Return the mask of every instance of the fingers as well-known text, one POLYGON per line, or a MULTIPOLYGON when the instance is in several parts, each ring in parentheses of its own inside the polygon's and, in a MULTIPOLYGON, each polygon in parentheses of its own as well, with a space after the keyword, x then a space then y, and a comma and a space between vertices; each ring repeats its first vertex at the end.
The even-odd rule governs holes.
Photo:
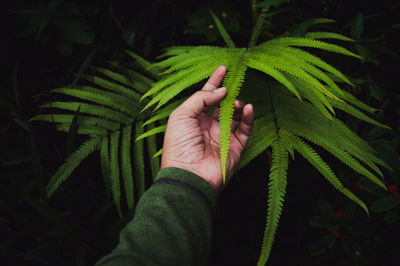
POLYGON ((226 68, 223 64, 216 69, 206 83, 202 89, 202 90, 207 91, 211 91, 217 88, 223 79, 225 75, 226 71, 226 68))
POLYGON ((203 91, 205 90, 198 91, 190 97, 177 108, 173 113, 176 114, 184 115, 191 118, 197 118, 202 112, 206 110, 207 107, 219 104, 226 94, 228 90, 224 87, 209 91, 203 91))
POLYGON ((244 106, 240 123, 234 134, 235 136, 238 140, 243 148, 245 147, 247 143, 250 136, 253 125, 254 119, 254 113, 252 104, 248 104, 244 106))
POLYGON ((244 107, 244 103, 243 102, 239 100, 235 100, 234 105, 234 110, 231 127, 231 132, 234 132, 238 127, 240 123, 242 115, 243 107, 244 107))

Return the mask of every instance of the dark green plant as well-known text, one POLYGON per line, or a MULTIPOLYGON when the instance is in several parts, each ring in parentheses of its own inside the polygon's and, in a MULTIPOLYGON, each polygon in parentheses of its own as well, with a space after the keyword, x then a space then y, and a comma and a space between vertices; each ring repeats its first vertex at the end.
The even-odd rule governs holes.
MULTIPOLYGON (((153 156, 157 151, 157 144, 154 136, 149 136, 153 132, 163 131, 163 127, 155 127, 154 122, 168 116, 176 105, 170 106, 162 110, 150 120, 146 122, 151 116, 151 112, 140 112, 147 101, 138 102, 142 95, 150 88, 157 73, 155 69, 148 73, 150 77, 133 68, 123 67, 114 62, 110 62, 110 68, 94 67, 95 75, 86 75, 82 77, 91 85, 70 86, 54 89, 50 93, 73 97, 71 101, 53 101, 40 106, 53 112, 37 115, 30 120, 35 121, 43 121, 56 123, 59 131, 69 132, 74 131, 78 134, 90 136, 87 140, 74 152, 67 158, 65 162, 51 178, 47 186, 47 196, 52 196, 60 186, 71 174, 80 163, 93 152, 99 151, 102 171, 107 191, 111 191, 119 216, 123 215, 121 208, 121 194, 125 196, 127 209, 132 209, 134 205, 134 190, 141 196, 145 190, 145 145, 144 140, 132 141, 144 133, 145 129, 150 130, 142 136, 148 136, 146 148, 153 178, 157 175, 159 167, 159 158, 153 156), (120 192, 122 186, 125 193, 120 192)), ((133 66, 142 70, 150 65, 148 61, 131 52, 126 53, 135 60, 133 66)))
MULTIPOLYGON (((384 162, 377 157, 373 149, 335 117, 335 109, 343 111, 355 117, 378 126, 386 127, 363 113, 373 114, 376 110, 364 104, 336 84, 341 82, 353 85, 351 81, 337 69, 302 48, 314 48, 359 58, 359 56, 340 46, 322 41, 320 39, 352 40, 342 35, 331 32, 310 32, 301 37, 281 37, 255 45, 261 30, 267 10, 265 7, 258 18, 247 48, 237 48, 217 17, 211 12, 217 26, 228 47, 196 46, 198 47, 181 46, 168 48, 162 56, 168 58, 152 66, 165 70, 162 74, 167 76, 158 82, 142 97, 153 96, 145 110, 155 104, 156 111, 186 88, 210 76, 217 66, 223 64, 227 66, 228 71, 223 83, 229 90, 220 107, 221 146, 220 151, 222 170, 224 175, 230 139, 230 131, 234 102, 238 95, 245 77, 246 69, 251 68, 262 72, 276 80, 267 87, 257 87, 241 94, 247 94, 248 98, 253 98, 257 117, 250 140, 243 154, 239 167, 242 167, 265 150, 272 147, 272 163, 270 173, 267 219, 263 244, 258 264, 263 265, 267 262, 275 235, 286 191, 286 180, 289 156, 294 158, 295 150, 311 163, 333 186, 364 209, 368 213, 367 207, 359 198, 346 188, 312 146, 319 145, 352 169, 385 189, 386 187, 378 176, 384 177, 377 165, 386 166, 384 162)), ((332 22, 324 19, 314 23, 332 22)))
MULTIPOLYGON (((358 173, 385 189, 387 189, 380 178, 384 175, 378 167, 387 165, 375 155, 373 149, 335 117, 335 109, 343 111, 355 117, 380 127, 384 126, 366 114, 372 115, 376 110, 362 103, 348 92, 339 87, 339 83, 353 85, 351 81, 337 69, 311 53, 307 49, 317 49, 359 58, 359 56, 340 46, 326 42, 321 39, 330 39, 352 42, 350 38, 331 32, 305 32, 312 24, 330 22, 325 19, 314 21, 306 25, 302 37, 290 37, 284 36, 256 45, 269 7, 265 6, 262 10, 257 20, 247 48, 237 48, 218 18, 211 12, 214 21, 228 47, 199 46, 195 47, 181 46, 168 48, 162 56, 168 58, 153 65, 132 53, 128 53, 153 75, 162 74, 164 78, 154 83, 149 78, 130 69, 116 71, 96 67, 97 76, 85 76, 98 87, 86 86, 60 88, 52 91, 77 98, 75 102, 52 102, 41 107, 66 110, 70 113, 38 115, 32 119, 57 123, 57 130, 71 132, 76 128, 76 133, 91 136, 79 149, 72 154, 51 179, 47 187, 49 197, 81 162, 92 152, 100 150, 102 168, 106 183, 110 186, 118 212, 122 215, 120 203, 121 194, 120 187, 123 182, 128 209, 133 207, 134 199, 132 187, 134 179, 139 196, 144 190, 143 138, 148 137, 148 155, 161 154, 161 149, 157 154, 154 134, 165 131, 165 124, 155 128, 153 123, 166 117, 179 104, 179 100, 163 107, 172 99, 185 89, 210 76, 217 66, 223 64, 227 66, 228 71, 223 83, 228 89, 228 94, 222 102, 220 112, 221 142, 221 165, 225 178, 225 167, 230 139, 230 131, 234 102, 240 91, 248 68, 267 74, 271 81, 267 87, 254 87, 244 93, 255 106, 256 118, 252 136, 242 156, 239 168, 243 167, 258 155, 272 148, 272 161, 269 177, 268 211, 263 243, 258 263, 263 266, 268 260, 282 210, 286 190, 289 155, 294 159, 296 151, 306 159, 337 189, 360 206, 368 213, 368 209, 360 199, 344 186, 328 164, 322 158, 314 146, 320 146, 358 173), (156 114, 150 119, 152 112, 148 109, 156 103, 156 114), (148 126, 149 132, 141 132, 143 124, 148 126), (137 138, 134 144, 132 136, 137 138)), ((159 163, 151 160, 154 177, 159 163)))

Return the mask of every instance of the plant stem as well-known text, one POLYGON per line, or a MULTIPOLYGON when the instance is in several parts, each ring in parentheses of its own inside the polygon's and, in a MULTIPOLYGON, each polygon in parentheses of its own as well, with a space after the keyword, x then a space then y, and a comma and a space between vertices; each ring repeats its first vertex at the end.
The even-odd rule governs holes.
POLYGON ((250 4, 252 15, 253 25, 256 21, 257 17, 257 8, 255 7, 257 3, 257 0, 250 0, 250 4))
POLYGON ((266 19, 266 14, 269 8, 267 7, 268 8, 263 8, 258 16, 256 23, 253 29, 252 33, 248 46, 248 48, 255 46, 256 43, 260 35, 264 25, 265 17, 266 19))

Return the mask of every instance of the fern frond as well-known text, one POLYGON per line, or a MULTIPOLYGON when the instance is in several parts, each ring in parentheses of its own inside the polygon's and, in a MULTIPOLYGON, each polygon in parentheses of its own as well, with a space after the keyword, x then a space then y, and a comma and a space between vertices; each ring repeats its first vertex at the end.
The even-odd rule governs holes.
MULTIPOLYGON (((139 140, 134 142, 132 146, 133 148, 133 152, 134 156, 133 159, 133 163, 135 174, 135 185, 139 198, 142 196, 145 190, 145 174, 144 151, 144 147, 143 140, 139 140)), ((142 135, 144 130, 143 127, 143 122, 137 122, 135 125, 135 139, 141 135, 142 135)))
MULTIPOLYGON (((86 125, 82 123, 80 123, 79 126, 77 133, 77 134, 84 135, 100 136, 104 136, 108 135, 108 130, 96 126, 90 125, 86 125)), ((59 131, 68 133, 71 125, 70 123, 63 123, 65 124, 60 124, 56 125, 56 129, 59 131)))
MULTIPOLYGON (((87 125, 102 128, 109 130, 115 130, 119 127, 119 123, 104 119, 101 118, 85 116, 82 115, 78 117, 78 123, 85 126, 87 125)), ((42 121, 54 123, 60 123, 65 124, 69 126, 72 123, 74 116, 73 114, 40 114, 42 115, 37 115, 29 120, 34 121, 42 121)))
POLYGON ((92 153, 99 148, 100 140, 101 142, 101 137, 92 137, 92 138, 83 143, 79 148, 66 159, 66 161, 57 171, 50 179, 49 183, 47 185, 47 194, 50 198, 58 188, 71 174, 80 163, 92 153))
POLYGON ((113 82, 98 76, 88 75, 84 75, 83 78, 101 87, 102 88, 115 93, 119 95, 127 97, 132 99, 133 101, 138 102, 142 95, 132 89, 124 86, 118 83, 113 82))
POLYGON ((260 45, 268 46, 269 45, 274 45, 278 44, 282 45, 300 47, 307 47, 320 49, 345 55, 350 56, 361 59, 362 58, 358 55, 348 50, 347 49, 337 45, 324 42, 323 41, 306 38, 286 37, 282 37, 284 38, 277 38, 260 45))
POLYGON ((223 86, 227 88, 227 94, 220 104, 219 116, 220 130, 220 155, 221 165, 223 177, 223 183, 225 183, 226 170, 226 166, 228 154, 230 143, 232 118, 234 110, 234 102, 239 92, 244 79, 244 76, 247 68, 243 61, 243 57, 237 58, 237 60, 230 70, 228 68, 228 71, 223 82, 223 86))
POLYGON ((261 266, 265 265, 269 257, 277 229, 280 216, 282 212, 284 197, 286 192, 288 161, 288 153, 282 140, 279 139, 272 144, 272 163, 269 176, 268 191, 268 202, 267 219, 260 256, 257 265, 261 266))
MULTIPOLYGON (((324 132, 317 131, 315 127, 311 130, 304 126, 300 125, 299 121, 293 121, 286 119, 282 119, 281 124, 283 125, 293 133, 297 135, 301 136, 314 143, 321 146, 345 164, 351 168, 355 171, 365 176, 372 181, 386 190, 386 186, 377 177, 364 167, 347 152, 336 144, 334 143, 337 141, 327 138, 324 132)), ((326 131, 326 129, 323 130, 326 131)))
POLYGON ((131 93, 133 98, 139 97, 138 98, 139 100, 141 96, 139 93, 141 93, 145 93, 149 87, 150 87, 153 82, 145 77, 139 73, 132 70, 132 72, 130 76, 135 75, 135 78, 127 78, 127 76, 121 74, 106 68, 98 67, 94 67, 94 68, 97 72, 102 74, 110 79, 126 86, 133 89, 129 89, 131 90, 134 89, 138 91, 138 93, 133 92, 128 92, 131 93), (139 78, 140 76, 140 79, 145 81, 140 81, 139 78))
MULTIPOLYGON (((127 79, 128 78, 132 85, 128 87, 131 87, 132 87, 139 91, 139 92, 143 94, 143 93, 147 92, 154 82, 153 80, 142 74, 137 71, 133 70, 130 68, 125 67, 119 63, 114 61, 107 61, 110 66, 120 70, 122 74, 126 75, 127 79)), ((124 84, 126 85, 128 86, 128 84, 124 84)))
POLYGON ((232 57, 229 56, 229 53, 221 53, 221 55, 217 57, 210 57, 202 61, 197 62, 195 66, 182 70, 173 74, 167 78, 159 82, 155 83, 153 88, 149 92, 145 94, 142 98, 151 95, 166 86, 169 85, 169 86, 155 96, 143 109, 144 110, 158 102, 156 110, 186 88, 200 81, 205 79, 210 76, 217 67, 222 64, 225 65, 230 65, 230 61, 232 61, 232 57))
POLYGON ((84 114, 88 114, 117 122, 124 124, 132 123, 132 118, 120 112, 114 110, 110 108, 98 105, 84 103, 78 102, 63 102, 56 101, 56 102, 47 103, 38 107, 43 108, 54 108, 71 111, 71 112, 76 111, 79 106, 80 110, 79 112, 84 114))
POLYGON ((252 68, 263 72, 268 75, 269 75, 285 86, 287 88, 300 100, 301 100, 301 98, 298 92, 293 84, 279 71, 265 63, 260 61, 249 58, 247 61, 247 65, 252 68))
POLYGON ((162 148, 156 152, 152 157, 153 158, 155 158, 161 156, 162 154, 163 149, 162 148))
POLYGON ((182 99, 174 102, 163 108, 158 110, 156 114, 144 123, 143 126, 147 125, 147 124, 155 122, 165 118, 169 117, 173 110, 174 110, 182 103, 184 99, 182 99))
POLYGON ((120 135, 120 131, 116 131, 111 134, 110 139, 110 170, 111 188, 114 201, 118 213, 120 217, 123 217, 120 204, 121 197, 120 176, 120 172, 118 159, 119 141, 120 135))
POLYGON ((145 132, 138 137, 137 136, 136 141, 138 141, 145 138, 152 136, 159 133, 165 132, 166 129, 166 125, 161 125, 163 126, 160 126, 153 128, 150 130, 145 132))
POLYGON ((130 211, 134 206, 134 190, 132 170, 131 163, 131 154, 130 156, 131 148, 131 137, 132 125, 128 125, 122 129, 122 133, 121 154, 121 170, 123 178, 124 183, 125 195, 128 208, 130 211))
POLYGON ((354 42, 354 40, 343 35, 331 32, 309 32, 305 34, 305 38, 318 39, 335 39, 339 40, 346 41, 354 42))
POLYGON ((240 161, 237 167, 238 170, 246 165, 257 156, 267 149, 278 137, 275 131, 275 126, 271 117, 270 121, 265 121, 264 117, 261 118, 256 120, 255 119, 253 127, 252 134, 241 156, 240 161))
POLYGON ((299 138, 298 138, 287 131, 281 130, 281 135, 307 160, 330 182, 333 186, 343 194, 352 200, 357 204, 364 209, 368 216, 369 214, 368 209, 364 203, 356 196, 352 192, 345 188, 341 182, 337 177, 332 171, 331 169, 311 147, 305 143, 299 138))
POLYGON ((109 137, 107 136, 102 138, 101 142, 100 153, 100 160, 102 173, 106 189, 107 201, 108 203, 110 197, 109 192, 111 189, 110 167, 109 144, 109 137))
POLYGON ((343 91, 346 101, 352 104, 358 108, 359 108, 370 113, 372 113, 376 112, 376 109, 371 107, 360 101, 355 97, 351 94, 345 91, 343 91))
POLYGON ((66 95, 75 97, 83 100, 92 102, 112 108, 121 112, 127 115, 136 119, 141 120, 143 116, 138 113, 140 109, 136 108, 129 100, 122 96, 117 94, 96 89, 91 87, 87 87, 83 86, 84 87, 78 87, 78 89, 68 88, 60 88, 52 90, 52 92, 57 93, 65 94, 66 95))
POLYGON ((125 53, 135 60, 142 68, 147 70, 154 78, 157 78, 159 73, 159 71, 155 68, 150 68, 151 64, 151 62, 147 60, 133 52, 128 50, 126 50, 125 53))
MULTIPOLYGON (((160 169, 160 161, 158 157, 154 157, 153 154, 157 153, 157 145, 155 135, 151 135, 145 140, 147 141, 148 149, 148 157, 150 162, 150 166, 153 179, 153 181, 154 181, 160 169)), ((151 123, 146 126, 149 130, 148 132, 152 131, 158 128, 155 128, 153 123, 151 123)))
MULTIPOLYGON (((308 83, 312 86, 309 88, 315 88, 321 91, 325 91, 326 89, 318 80, 299 67, 289 64, 281 58, 273 56, 266 54, 260 54, 253 59, 257 61, 261 64, 267 64, 262 62, 268 62, 268 64, 272 64, 275 68, 288 73, 308 83)), ((318 94, 319 99, 330 112, 334 114, 333 108, 326 98, 323 94, 318 94)))
POLYGON ((314 55, 310 53, 297 48, 289 47, 285 47, 285 52, 293 55, 320 68, 332 74, 350 85, 354 86, 355 85, 351 83, 347 77, 334 67, 330 65, 321 59, 314 55))
POLYGON ((230 48, 234 48, 236 47, 234 43, 228 33, 223 26, 221 22, 215 14, 210 10, 209 11, 216 25, 219 32, 226 43, 230 48))
POLYGON ((366 115, 362 112, 350 105, 345 103, 332 101, 331 103, 334 107, 343 111, 359 119, 376 126, 388 129, 390 129, 391 128, 373 119, 366 115))

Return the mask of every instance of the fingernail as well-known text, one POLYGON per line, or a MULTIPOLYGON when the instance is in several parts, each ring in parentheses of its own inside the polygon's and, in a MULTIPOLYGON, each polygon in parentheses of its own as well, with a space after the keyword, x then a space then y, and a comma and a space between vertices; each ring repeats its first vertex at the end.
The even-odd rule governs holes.
POLYGON ((226 88, 225 87, 221 87, 221 88, 214 89, 213 92, 216 93, 220 93, 225 92, 226 88))

